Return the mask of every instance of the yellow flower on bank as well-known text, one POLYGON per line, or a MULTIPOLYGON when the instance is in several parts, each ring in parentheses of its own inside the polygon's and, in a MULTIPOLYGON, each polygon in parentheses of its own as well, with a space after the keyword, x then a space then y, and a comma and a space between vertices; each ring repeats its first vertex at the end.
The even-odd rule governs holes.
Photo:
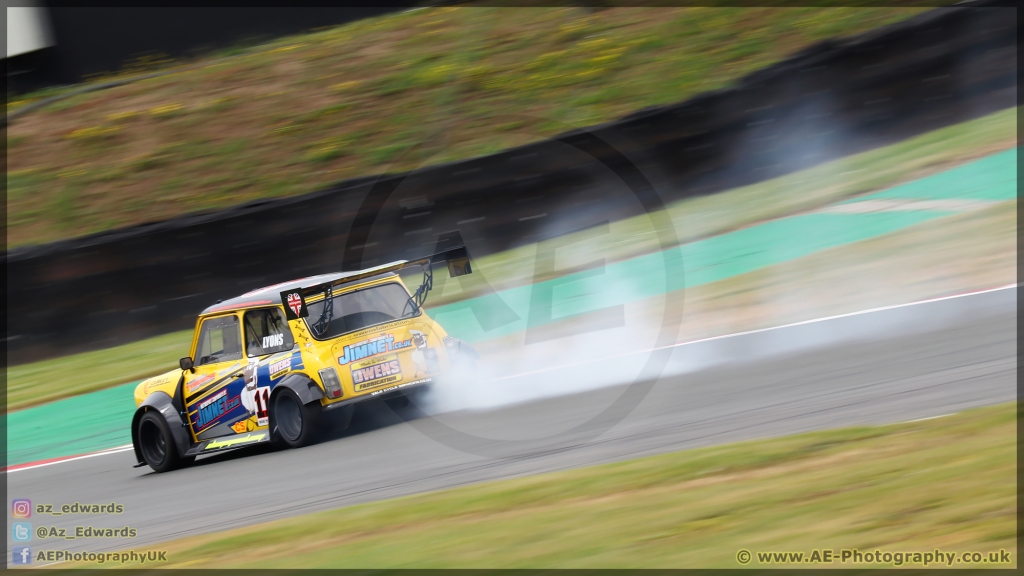
POLYGON ((355 80, 338 83, 331 86, 331 90, 338 92, 346 91, 356 87, 360 85, 362 81, 355 80))
POLYGON ((107 137, 112 135, 120 129, 115 126, 106 127, 100 126, 93 126, 74 130, 65 137, 72 140, 87 140, 107 137))
POLYGON ((179 103, 172 103, 166 105, 160 106, 150 109, 150 113, 155 116, 166 116, 183 109, 183 105, 179 103))
POLYGON ((107 119, 111 121, 115 121, 129 119, 133 118, 139 115, 139 111, 131 110, 132 111, 127 111, 115 113, 108 115, 107 119))

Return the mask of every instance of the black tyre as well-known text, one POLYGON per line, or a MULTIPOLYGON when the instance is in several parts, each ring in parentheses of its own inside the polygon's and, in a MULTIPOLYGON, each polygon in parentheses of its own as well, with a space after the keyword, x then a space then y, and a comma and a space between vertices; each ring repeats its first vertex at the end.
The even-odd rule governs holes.
POLYGON ((169 427, 165 419, 157 412, 151 411, 144 414, 139 421, 137 432, 137 436, 142 454, 145 461, 153 470, 159 473, 170 471, 192 462, 195 457, 182 458, 179 454, 169 427))
POLYGON ((298 448, 311 444, 318 439, 321 427, 322 411, 319 402, 303 404, 295 392, 287 388, 283 388, 273 396, 270 414, 270 429, 278 441, 292 448, 298 448))

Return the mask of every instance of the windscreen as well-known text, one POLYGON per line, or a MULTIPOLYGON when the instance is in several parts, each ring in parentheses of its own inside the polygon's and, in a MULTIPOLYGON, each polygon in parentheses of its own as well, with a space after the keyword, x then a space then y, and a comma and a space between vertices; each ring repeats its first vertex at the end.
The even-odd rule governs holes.
POLYGON ((203 322, 196 353, 195 365, 199 366, 221 362, 239 360, 242 356, 242 350, 239 335, 238 317, 232 315, 207 319, 203 322))
POLYGON ((327 329, 323 334, 319 334, 313 327, 320 318, 325 304, 324 300, 308 304, 309 316, 304 319, 317 339, 326 339, 374 325, 401 318, 415 316, 413 307, 407 306, 410 296, 402 285, 395 283, 389 283, 340 295, 333 298, 333 314, 327 329))

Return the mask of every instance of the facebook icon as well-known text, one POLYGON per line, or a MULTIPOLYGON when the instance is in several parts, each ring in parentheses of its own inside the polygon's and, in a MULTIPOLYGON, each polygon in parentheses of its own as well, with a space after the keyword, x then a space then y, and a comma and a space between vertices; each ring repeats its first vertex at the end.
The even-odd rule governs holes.
POLYGON ((27 546, 16 546, 12 548, 12 564, 17 565, 24 565, 31 564, 32 559, 31 552, 31 548, 27 546))

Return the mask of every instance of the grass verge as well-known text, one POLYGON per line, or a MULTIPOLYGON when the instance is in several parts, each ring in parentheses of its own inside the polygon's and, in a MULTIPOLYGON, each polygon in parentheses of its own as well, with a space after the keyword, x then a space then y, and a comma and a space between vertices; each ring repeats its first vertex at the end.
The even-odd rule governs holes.
POLYGON ((927 8, 614 8, 603 10, 561 8, 444 7, 394 14, 274 41, 259 51, 107 90, 75 95, 21 117, 8 128, 8 247, 46 242, 260 199, 302 194, 342 179, 487 154, 566 131, 565 126, 583 126, 611 120, 648 106, 680 101, 701 92, 717 89, 823 39, 858 33, 916 15, 927 8), (446 137, 429 142, 422 155, 392 165, 401 152, 440 130, 446 137))
MULTIPOLYGON (((309 568, 483 568, 738 567, 736 552, 837 550, 848 549, 895 551, 1009 551, 1016 566, 1016 403, 1007 403, 939 418, 891 425, 855 427, 698 449, 586 468, 468 486, 305 515, 244 528, 163 543, 172 567, 294 568, 297 562, 309 568)), ((836 563, 830 567, 885 567, 836 563)))

